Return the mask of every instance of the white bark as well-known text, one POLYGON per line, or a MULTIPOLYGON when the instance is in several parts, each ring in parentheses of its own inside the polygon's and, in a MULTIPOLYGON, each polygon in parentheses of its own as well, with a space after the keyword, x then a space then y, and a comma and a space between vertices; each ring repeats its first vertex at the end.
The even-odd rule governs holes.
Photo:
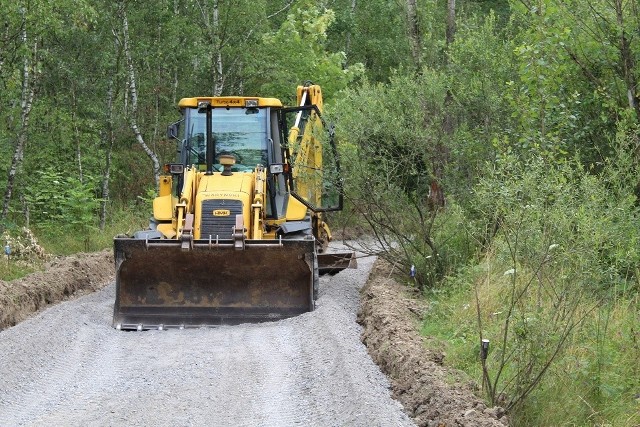
MULTIPOLYGON (((345 60, 343 66, 345 68, 347 68, 350 51, 351 37, 351 29, 349 28, 346 35, 345 40, 345 60)), ((355 16, 355 12, 357 0, 352 0, 351 4, 350 15, 351 21, 353 24, 353 17, 355 16)))
POLYGON ((207 5, 198 0, 197 4, 200 10, 202 17, 202 21, 208 32, 210 47, 211 45, 210 57, 211 77, 213 81, 212 88, 213 96, 220 96, 224 88, 224 73, 223 60, 221 52, 223 45, 220 34, 219 0, 213 0, 212 8, 213 12, 210 16, 207 11, 207 5))
POLYGON ((216 46, 214 69, 214 86, 213 90, 214 96, 219 96, 223 93, 224 84, 223 67, 221 51, 222 46, 219 42, 220 38, 218 33, 219 31, 219 4, 218 0, 214 0, 213 15, 213 24, 212 31, 214 40, 217 41, 216 46))
POLYGON ((136 140, 150 159, 152 160, 156 189, 159 185, 160 168, 158 156, 145 142, 141 131, 138 125, 136 117, 138 112, 138 97, 135 71, 130 48, 130 44, 128 22, 126 12, 123 7, 122 13, 123 25, 123 47, 127 64, 128 78, 128 89, 131 99, 130 126, 134 133, 136 140))
POLYGON ((446 41, 447 49, 453 43, 456 31, 455 14, 456 0, 447 0, 447 12, 446 35, 446 41))
POLYGON ((109 189, 112 154, 115 138, 113 127, 113 100, 114 96, 113 89, 113 77, 110 78, 107 94, 106 105, 107 109, 106 114, 106 129, 104 134, 104 138, 106 143, 105 164, 102 180, 102 196, 100 216, 100 230, 104 230, 106 224, 107 208, 107 204, 110 196, 109 189))
MULTIPOLYGON (((9 211, 9 207, 13 194, 16 176, 21 166, 24 155, 24 151, 28 136, 29 119, 35 95, 35 81, 37 78, 37 73, 32 68, 37 61, 38 46, 37 41, 33 43, 32 53, 25 55, 22 74, 21 109, 21 120, 14 149, 11 165, 8 172, 7 183, 2 211, 0 214, 0 219, 6 219, 9 211)), ((26 45, 28 41, 27 34, 27 27, 24 16, 21 37, 22 44, 26 45)))
POLYGON ((74 134, 76 146, 76 158, 78 169, 79 175, 79 179, 80 183, 84 183, 83 171, 82 160, 82 152, 80 138, 80 134, 78 125, 77 120, 77 101, 75 92, 75 88, 73 88, 71 93, 72 97, 72 122, 74 130, 74 134))

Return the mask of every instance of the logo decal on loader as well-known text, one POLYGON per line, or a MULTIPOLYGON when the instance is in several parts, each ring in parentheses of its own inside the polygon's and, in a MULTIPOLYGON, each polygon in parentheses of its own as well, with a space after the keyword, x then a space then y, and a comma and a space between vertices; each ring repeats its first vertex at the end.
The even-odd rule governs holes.
POLYGON ((228 210, 218 209, 213 211, 213 216, 228 216, 232 213, 228 210))

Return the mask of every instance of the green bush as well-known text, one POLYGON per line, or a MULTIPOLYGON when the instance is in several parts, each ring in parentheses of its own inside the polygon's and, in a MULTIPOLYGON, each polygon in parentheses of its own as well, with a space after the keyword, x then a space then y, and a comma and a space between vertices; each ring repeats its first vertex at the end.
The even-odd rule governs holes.
POLYGON ((88 176, 82 181, 74 175, 68 175, 61 171, 49 168, 36 171, 33 181, 26 189, 25 199, 29 210, 30 221, 39 228, 53 234, 62 234, 72 231, 88 234, 90 230, 94 228, 94 219, 101 200, 95 196, 97 182, 88 176))
POLYGON ((398 72, 389 85, 365 85, 360 89, 346 92, 331 113, 339 117, 336 133, 346 178, 345 189, 347 202, 358 214, 373 238, 367 249, 386 258, 407 274, 413 264, 416 269, 415 283, 421 288, 437 286, 439 282, 476 253, 477 244, 464 213, 452 197, 445 208, 435 205, 429 195, 432 185, 437 182, 440 187, 446 187, 446 176, 438 176, 439 158, 447 151, 441 125, 443 118, 447 81, 444 75, 434 71, 425 70, 419 77, 398 72))

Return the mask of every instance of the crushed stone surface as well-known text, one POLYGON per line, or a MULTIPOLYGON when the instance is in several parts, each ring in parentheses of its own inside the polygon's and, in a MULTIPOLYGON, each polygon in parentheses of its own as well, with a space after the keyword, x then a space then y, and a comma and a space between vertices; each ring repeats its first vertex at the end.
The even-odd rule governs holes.
POLYGON ((366 281, 373 264, 373 258, 360 258, 358 270, 346 270, 334 276, 321 276, 318 308, 313 312, 278 322, 198 329, 134 332, 117 331, 110 326, 116 289, 114 282, 94 293, 53 306, 26 320, 0 332, 0 426, 41 426, 64 425, 102 426, 188 426, 192 425, 241 426, 408 426, 415 425, 397 401, 392 398, 388 380, 372 360, 360 339, 362 327, 356 323, 360 289, 366 281))

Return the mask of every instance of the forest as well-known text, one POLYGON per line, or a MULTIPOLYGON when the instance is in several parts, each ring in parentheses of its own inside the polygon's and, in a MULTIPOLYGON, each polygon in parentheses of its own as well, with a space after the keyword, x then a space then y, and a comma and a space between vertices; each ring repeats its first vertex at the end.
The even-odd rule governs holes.
MULTIPOLYGON (((108 248, 114 235, 146 227, 162 164, 175 160, 175 143, 166 137, 166 126, 179 118, 177 103, 182 97, 232 95, 272 96, 290 105, 295 99, 295 86, 309 80, 323 87, 327 120, 334 123, 343 167, 345 210, 332 218, 335 226, 373 236, 366 250, 389 260, 400 280, 420 290, 431 306, 424 320, 423 333, 441 341, 447 353, 446 363, 459 368, 480 385, 478 392, 490 403, 508 409, 513 425, 640 425, 640 411, 640 157, 640 4, 633 0, 0 0, 0 232, 5 246, 11 242, 14 257, 20 257, 20 242, 36 238, 47 253, 62 254, 108 248)), ((5 280, 28 269, 8 271, 4 264, 0 272, 5 280)))

